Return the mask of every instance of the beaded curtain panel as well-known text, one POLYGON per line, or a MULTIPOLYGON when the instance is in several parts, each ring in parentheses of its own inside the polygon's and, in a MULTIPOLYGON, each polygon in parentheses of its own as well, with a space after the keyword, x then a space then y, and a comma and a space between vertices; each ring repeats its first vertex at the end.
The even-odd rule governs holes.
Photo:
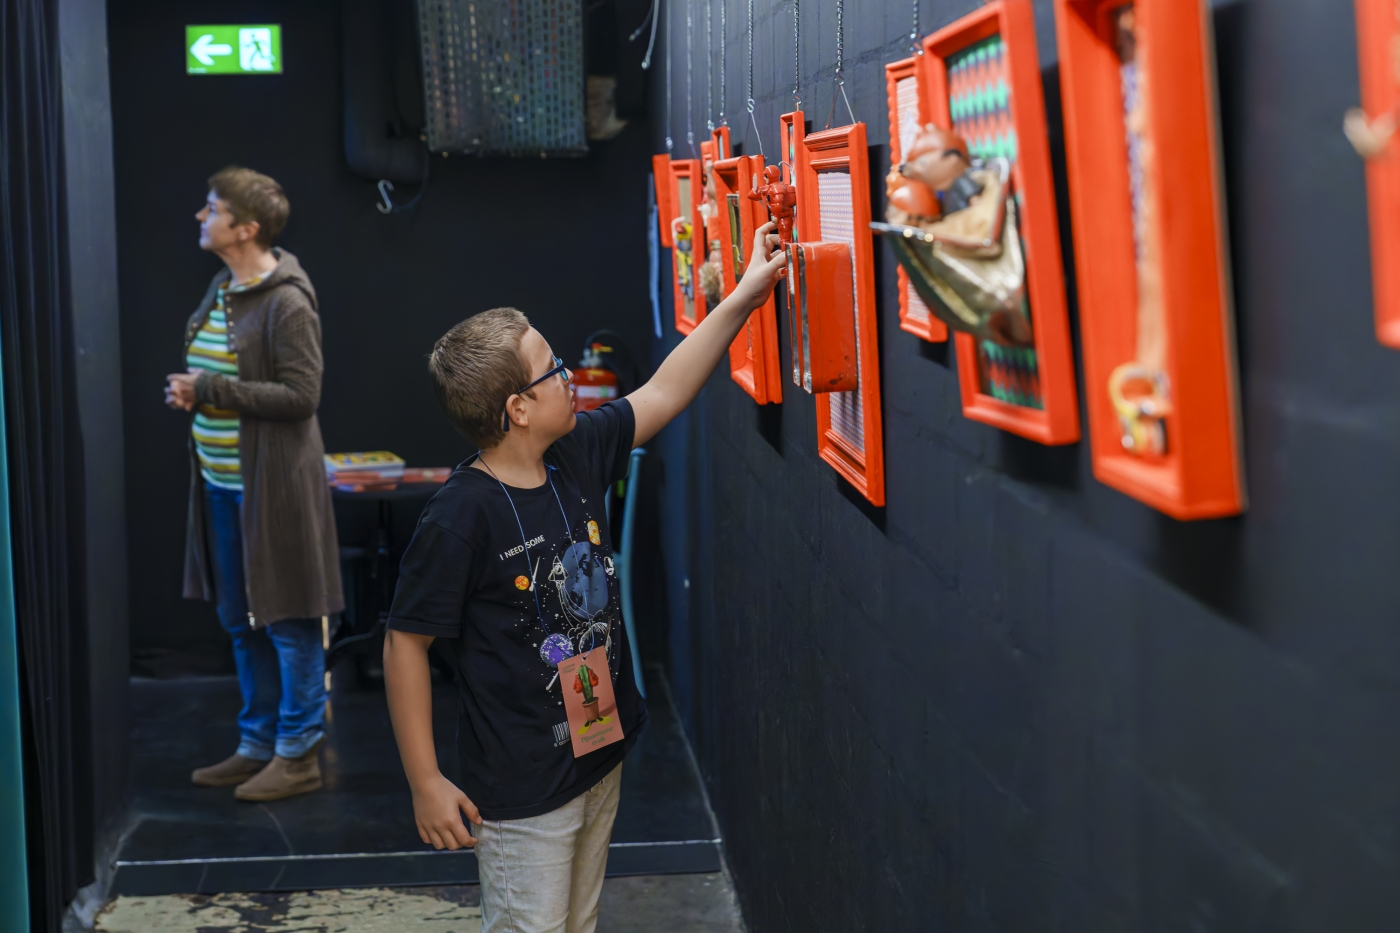
MULTIPOLYGON (((912 75, 898 81, 896 85, 897 104, 899 117, 898 130, 901 152, 908 152, 920 130, 918 80, 912 75)), ((914 287, 905 281, 907 314, 921 323, 927 322, 931 313, 914 287)))
MULTIPOLYGON (((851 181, 850 173, 842 171, 827 171, 817 175, 821 222, 820 239, 827 242, 838 242, 848 244, 854 256, 855 242, 851 181)), ((849 392, 829 393, 831 428, 856 451, 865 452, 864 412, 860 383, 860 332, 856 328, 857 389, 849 392)), ((855 301, 859 301, 858 290, 855 301)))
MULTIPOLYGON (((1005 45, 1000 36, 992 36, 948 58, 949 105, 955 131, 965 139, 973 158, 1006 158, 1014 165, 1018 152, 1018 143, 1011 113, 1011 95, 1005 67, 1005 45)), ((987 341, 979 341, 977 359, 982 393, 1007 403, 1037 409, 1043 408, 1036 353, 1033 348, 1010 348, 987 341)), ((1026 316, 1030 318, 1029 299, 1026 316)))
POLYGON ((582 9, 580 0, 419 0, 417 5, 427 121, 428 148, 433 151, 528 157, 574 157, 587 155, 585 112, 582 9))

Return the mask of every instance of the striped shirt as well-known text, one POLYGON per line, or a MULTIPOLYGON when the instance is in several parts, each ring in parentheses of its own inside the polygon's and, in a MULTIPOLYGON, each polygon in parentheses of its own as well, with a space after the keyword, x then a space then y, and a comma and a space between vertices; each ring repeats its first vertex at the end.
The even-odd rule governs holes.
MULTIPOLYGON (((239 450, 239 415, 237 411, 223 410, 203 402, 196 407, 192 431, 204 482, 216 487, 239 492, 243 490, 239 450)), ((225 302, 226 294, 243 291, 261 282, 267 276, 259 276, 239 286, 222 285, 217 291, 215 305, 187 351, 186 364, 193 371, 210 371, 235 382, 238 378, 237 351, 231 344, 225 302)))

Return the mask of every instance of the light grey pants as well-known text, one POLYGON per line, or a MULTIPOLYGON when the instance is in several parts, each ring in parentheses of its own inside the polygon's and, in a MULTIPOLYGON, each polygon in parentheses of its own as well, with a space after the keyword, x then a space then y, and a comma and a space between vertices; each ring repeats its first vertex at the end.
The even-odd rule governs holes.
POLYGON ((476 830, 483 919, 482 933, 594 933, 610 840, 620 794, 621 764, 590 790, 556 810, 537 816, 516 820, 484 821, 476 830))

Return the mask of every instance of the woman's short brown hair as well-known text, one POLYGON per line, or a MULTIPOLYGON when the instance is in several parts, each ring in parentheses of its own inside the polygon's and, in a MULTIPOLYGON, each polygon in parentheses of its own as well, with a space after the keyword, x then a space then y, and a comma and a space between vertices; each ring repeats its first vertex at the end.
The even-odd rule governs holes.
POLYGON ((254 221, 260 225, 254 241, 266 248, 271 248, 274 239, 284 230, 290 211, 289 202, 281 186, 272 178, 247 168, 229 166, 207 179, 209 188, 228 207, 236 225, 254 221))
POLYGON ((429 370, 435 391, 450 421, 461 434, 481 449, 493 447, 505 436, 501 426, 507 399, 530 381, 530 374, 520 352, 522 338, 530 326, 527 317, 517 309, 505 307, 481 312, 456 325, 437 341, 429 360, 429 370))

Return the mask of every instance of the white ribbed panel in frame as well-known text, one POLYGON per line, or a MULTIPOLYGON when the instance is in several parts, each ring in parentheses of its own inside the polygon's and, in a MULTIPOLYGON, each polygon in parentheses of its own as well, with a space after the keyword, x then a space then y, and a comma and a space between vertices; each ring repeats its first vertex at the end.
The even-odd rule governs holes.
MULTIPOLYGON (((911 76, 899 80, 896 85, 897 107, 899 124, 898 133, 901 154, 909 152, 919 131, 919 110, 918 83, 915 77, 911 76)), ((911 283, 906 286, 907 300, 907 316, 921 322, 928 321, 930 312, 911 283)))
MULTIPOLYGON (((830 171, 818 173, 818 193, 821 222, 820 240, 826 242, 839 242, 847 244, 851 251, 854 276, 855 238, 850 173, 843 171, 830 171)), ((864 434, 863 411, 860 384, 860 332, 856 327, 857 388, 851 392, 829 393, 831 429, 856 450, 864 454, 864 434)), ((852 280, 855 319, 859 320, 862 310, 859 305, 860 295, 852 280)))

